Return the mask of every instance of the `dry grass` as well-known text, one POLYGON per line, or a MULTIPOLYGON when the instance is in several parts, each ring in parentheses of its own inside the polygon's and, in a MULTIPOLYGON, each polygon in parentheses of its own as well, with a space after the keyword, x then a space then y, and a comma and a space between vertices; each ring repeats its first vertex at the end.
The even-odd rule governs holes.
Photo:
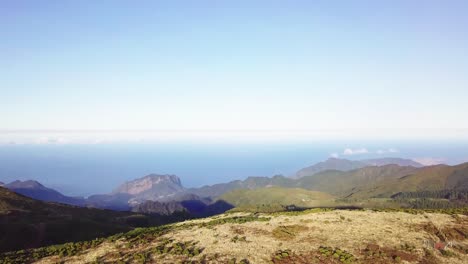
MULTIPOLYGON (((468 241, 466 236, 467 216, 459 215, 455 217, 444 214, 411 214, 400 212, 352 211, 338 210, 336 211, 322 212, 294 215, 275 215, 268 221, 253 221, 245 223, 226 223, 210 226, 200 227, 199 223, 207 223, 214 218, 188 221, 174 225, 176 228, 146 243, 138 243, 128 248, 125 240, 112 243, 106 242, 94 249, 86 251, 79 255, 60 259, 55 256, 44 259, 38 263, 54 263, 58 261, 64 261, 68 263, 88 263, 98 259, 112 264, 120 259, 132 263, 139 263, 134 254, 148 252, 147 263, 181 263, 185 261, 204 261, 208 263, 228 263, 235 258, 238 263, 245 258, 251 263, 309 263, 340 263, 340 259, 333 256, 336 252, 345 252, 353 256, 352 263, 468 263, 468 258, 464 250, 468 249, 468 241), (158 254, 151 251, 164 241, 170 241, 169 246, 175 243, 192 242, 203 251, 199 255, 193 256, 166 253, 158 254), (441 235, 434 231, 439 230, 447 236, 444 242, 452 242, 453 247, 441 252, 433 248, 434 243, 442 241, 441 235), (330 255, 319 253, 320 246, 333 249, 330 255), (273 260, 278 252, 290 252, 286 258, 273 260), (437 228, 427 228, 433 225, 437 228)), ((246 214, 229 214, 216 217, 218 219, 235 216, 241 216, 246 214)))

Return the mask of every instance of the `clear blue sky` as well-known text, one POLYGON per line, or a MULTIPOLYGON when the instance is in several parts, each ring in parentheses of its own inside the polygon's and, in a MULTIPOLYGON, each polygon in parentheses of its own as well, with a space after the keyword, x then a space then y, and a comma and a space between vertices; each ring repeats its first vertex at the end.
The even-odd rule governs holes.
POLYGON ((382 131, 390 127, 399 134, 429 130, 435 135, 468 128, 468 1, 456 1, 200 1, 38 1, 2 0, 0 6, 0 130, 131 130, 138 129, 171 130, 317 130, 382 131))

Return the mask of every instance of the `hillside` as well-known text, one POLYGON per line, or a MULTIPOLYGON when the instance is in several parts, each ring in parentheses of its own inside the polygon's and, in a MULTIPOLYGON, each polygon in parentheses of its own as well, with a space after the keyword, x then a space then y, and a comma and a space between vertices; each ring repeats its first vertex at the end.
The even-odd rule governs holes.
POLYGON ((316 174, 322 172, 329 170, 344 171, 349 171, 370 166, 380 166, 391 165, 419 167, 423 167, 423 165, 419 163, 412 160, 399 158, 381 158, 375 159, 355 160, 351 160, 335 158, 329 158, 327 160, 302 169, 297 172, 294 176, 294 178, 301 178, 307 176, 311 176, 316 174))
POLYGON ((146 226, 167 223, 169 219, 159 218, 152 218, 139 214, 124 212, 86 208, 53 203, 48 203, 32 199, 15 193, 5 188, 0 187, 0 232, 1 236, 0 243, 0 252, 24 248, 28 248, 72 241, 88 240, 130 230, 138 226, 146 226))
POLYGON ((244 180, 240 180, 232 181, 228 183, 222 183, 208 186, 204 186, 199 188, 192 188, 187 190, 187 192, 195 194, 201 197, 206 197, 215 198, 220 196, 230 191, 237 189, 251 189, 262 188, 272 186, 288 187, 292 187, 296 184, 294 180, 280 175, 278 175, 271 177, 249 177, 244 180))
POLYGON ((78 243, 61 245, 29 251, 13 252, 0 256, 7 263, 21 263, 34 261, 45 264, 52 263, 240 263, 283 263, 363 263, 367 264, 382 263, 450 263, 455 264, 468 263, 468 216, 423 212, 409 214, 404 212, 381 212, 362 210, 353 211, 337 210, 321 210, 315 209, 302 212, 263 214, 249 214, 243 213, 227 214, 199 220, 193 220, 161 227, 139 229, 89 243, 78 243), (450 242, 450 246, 444 248, 450 242))
POLYGON ((313 191, 297 188, 291 188, 271 187, 269 188, 261 188, 252 190, 244 189, 233 190, 233 191, 226 193, 219 197, 219 199, 224 201, 237 207, 257 205, 282 205, 311 206, 318 205, 320 201, 333 199, 334 197, 329 194, 317 191, 313 191))
MULTIPOLYGON (((198 216, 204 210, 200 208, 209 206, 214 201, 225 194, 235 190, 252 190, 271 187, 298 188, 330 194, 338 198, 364 199, 373 198, 389 198, 400 192, 431 191, 459 189, 468 189, 468 163, 455 166, 441 165, 418 168, 413 166, 401 166, 393 164, 380 166, 369 166, 348 171, 328 170, 316 173, 312 175, 294 179, 278 175, 271 177, 249 177, 244 180, 239 180, 196 188, 184 188, 179 178, 174 175, 160 175, 152 174, 123 184, 110 194, 93 195, 84 200, 80 205, 74 198, 64 196, 53 190, 45 187, 36 182, 33 182, 36 187, 28 189, 24 188, 14 189, 28 196, 39 197, 32 195, 45 192, 49 195, 41 195, 40 199, 54 197, 49 200, 92 207, 124 211, 129 211, 148 201, 159 202, 133 210, 146 210, 140 208, 151 208, 155 211, 161 210, 165 212, 167 208, 183 207, 190 212, 196 211, 198 216), (180 203, 176 206, 168 204, 174 202, 180 203), (32 190, 27 192, 23 190, 32 190)), ((367 160, 367 162, 388 162, 396 160, 388 158, 383 160, 367 160)), ((253 192, 237 192, 238 195, 251 195, 253 192)), ((402 163, 411 161, 396 159, 402 163)))
POLYGON ((464 163, 456 166, 440 165, 424 167, 401 177, 391 178, 382 182, 375 186, 365 185, 356 188, 350 196, 354 198, 375 197, 390 197, 399 192, 432 191, 451 189, 457 190, 464 190, 468 189, 468 163, 464 163))
POLYGON ((361 161, 355 161, 344 159, 330 158, 325 161, 320 162, 311 166, 300 169, 294 176, 294 178, 300 178, 305 176, 309 176, 325 171, 329 170, 346 171, 352 170, 364 167, 367 165, 361 161))
MULTIPOLYGON (((367 167, 346 172, 340 171, 326 171, 310 176, 303 177, 297 180, 296 185, 306 189, 315 190, 329 193, 341 197, 347 197, 358 190, 371 189, 381 185, 392 179, 397 179, 417 171, 419 169, 412 167, 403 167, 396 165, 387 165, 385 166, 377 166, 367 167)), ((373 196, 368 196, 365 198, 372 197, 373 196)))
POLYGON ((399 158, 393 157, 389 157, 391 158, 384 158, 368 159, 362 160, 363 162, 367 164, 367 166, 380 166, 389 165, 410 166, 420 168, 420 167, 424 167, 424 165, 420 163, 410 159, 399 158))
MULTIPOLYGON (((461 189, 468 189, 468 163, 455 166, 442 165, 423 167, 405 166, 401 166, 393 164, 380 166, 368 166, 361 168, 348 171, 330 170, 319 172, 313 175, 301 177, 297 179, 287 178, 283 176, 265 177, 250 177, 243 181, 239 180, 235 181, 197 188, 187 189, 187 192, 196 194, 201 197, 206 197, 215 198, 234 190, 249 190, 274 186, 278 187, 293 188, 298 188, 323 192, 342 198, 356 198, 365 199, 375 197, 389 197, 399 192, 405 192, 423 190, 429 191, 456 188, 461 189)), ((395 159, 387 159, 390 161, 395 159)))

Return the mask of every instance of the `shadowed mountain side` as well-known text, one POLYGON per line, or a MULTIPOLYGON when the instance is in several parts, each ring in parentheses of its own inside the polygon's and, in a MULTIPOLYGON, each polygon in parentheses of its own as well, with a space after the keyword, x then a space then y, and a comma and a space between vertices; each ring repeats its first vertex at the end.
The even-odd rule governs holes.
POLYGON ((220 200, 210 204, 205 203, 201 200, 186 200, 182 201, 172 201, 168 202, 150 201, 146 201, 132 208, 132 211, 142 213, 149 214, 166 215, 170 215, 179 214, 184 215, 189 218, 205 217, 223 213, 230 209, 234 208, 234 206, 224 201, 220 200))
POLYGON ((87 198, 86 203, 87 206, 98 208, 114 210, 121 211, 129 211, 131 208, 128 202, 133 196, 129 194, 123 193, 119 193, 117 194, 109 194, 93 195, 87 198))
POLYGON ((171 219, 161 219, 133 213, 79 207, 68 205, 44 202, 35 200, 16 193, 5 188, 0 187, 0 251, 6 251, 43 246, 53 244, 75 241, 88 240, 130 230, 135 227, 156 225, 170 222, 171 219))
POLYGON ((18 180, 2 186, 15 192, 31 198, 43 201, 52 202, 57 202, 65 204, 84 206, 85 204, 85 199, 80 197, 72 197, 66 196, 59 192, 53 189, 44 186, 38 182, 33 180, 21 181, 18 180))

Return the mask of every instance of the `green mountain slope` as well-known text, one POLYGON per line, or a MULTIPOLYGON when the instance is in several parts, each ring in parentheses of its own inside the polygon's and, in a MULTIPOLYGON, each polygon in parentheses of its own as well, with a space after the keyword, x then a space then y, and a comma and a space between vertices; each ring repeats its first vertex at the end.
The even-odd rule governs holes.
POLYGON ((389 179, 381 182, 377 186, 368 185, 364 185, 354 190, 354 192, 349 196, 355 198, 380 197, 389 197, 399 192, 431 191, 457 189, 468 189, 468 163, 464 163, 456 166, 439 165, 426 167, 417 170, 404 176, 389 179))
POLYGON ((234 190, 223 195, 219 199, 223 200, 237 207, 241 206, 258 205, 267 204, 290 205, 292 204, 297 205, 312 205, 315 201, 328 200, 335 198, 331 195, 326 193, 316 191, 312 191, 299 188, 292 188, 270 187, 271 188, 247 189, 242 189, 234 190))
MULTIPOLYGON (((234 190, 242 189, 247 190, 251 190, 274 186, 288 188, 299 188, 327 193, 340 198, 357 198, 390 197, 399 192, 426 191, 458 189, 468 189, 468 162, 455 166, 441 165, 418 168, 413 166, 400 166, 395 164, 380 166, 370 166, 349 171, 331 170, 323 171, 310 176, 305 176, 298 179, 287 178, 282 176, 266 177, 250 177, 243 181, 237 181, 198 188, 188 189, 188 192, 196 194, 202 197, 208 197, 215 198, 234 190)), ((240 191, 239 195, 244 194, 240 191)))
POLYGON ((358 190, 365 189, 372 189, 390 180, 399 178, 417 171, 419 169, 412 167, 403 167, 396 165, 388 165, 384 166, 377 166, 367 167, 346 172, 340 171, 326 171, 310 176, 303 177, 297 180, 296 185, 298 187, 313 190, 325 192, 341 197, 346 197, 354 193, 358 190))
POLYGON ((209 197, 213 198, 218 197, 230 191, 237 189, 254 189, 267 187, 271 186, 290 187, 294 187, 295 183, 294 179, 287 178, 281 175, 277 175, 272 177, 249 177, 244 180, 238 180, 227 183, 216 184, 214 185, 197 188, 188 189, 187 192, 195 194, 201 197, 209 197))

